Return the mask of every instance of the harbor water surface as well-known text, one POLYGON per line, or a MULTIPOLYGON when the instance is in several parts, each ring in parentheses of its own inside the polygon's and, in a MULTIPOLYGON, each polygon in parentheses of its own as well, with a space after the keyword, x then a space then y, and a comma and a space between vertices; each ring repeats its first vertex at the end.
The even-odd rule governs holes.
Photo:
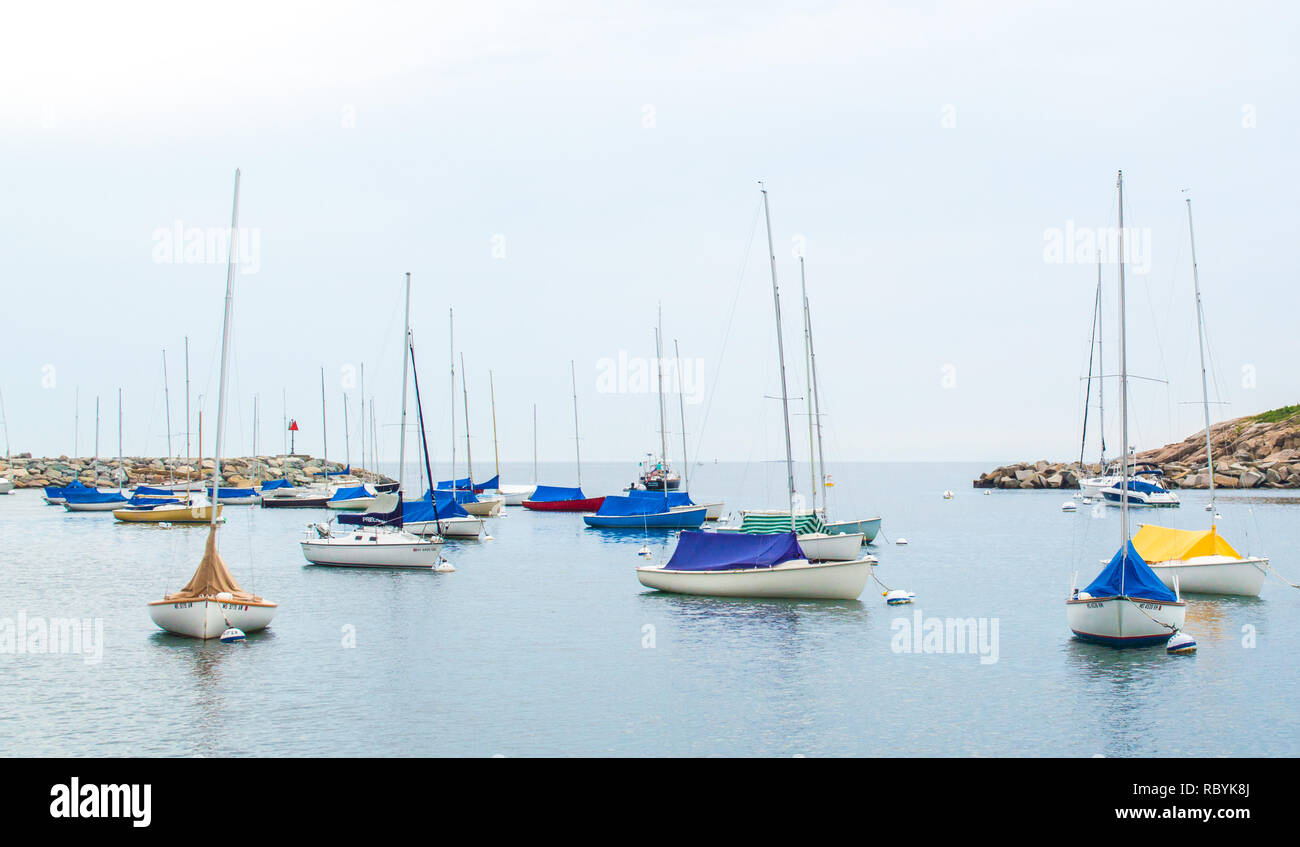
MULTIPOLYGON (((764 601, 673 596, 642 589, 633 569, 672 555, 672 535, 588 530, 578 515, 532 513, 516 508, 488 523, 492 539, 445 545, 455 574, 308 568, 298 546, 306 523, 326 513, 227 506, 221 552, 242 586, 281 604, 272 627, 240 644, 202 643, 165 634, 152 625, 144 605, 186 584, 201 556, 207 528, 116 525, 109 514, 72 514, 44 504, 37 490, 0 497, 0 621, 83 617, 103 621, 102 656, 28 652, 10 644, 0 654, 0 754, 8 756, 540 756, 1300 756, 1300 730, 1288 719, 1300 694, 1300 593, 1270 574, 1260 598, 1190 597, 1186 628, 1201 645, 1195 656, 1167 656, 1162 648, 1120 651, 1072 640, 1064 611, 1073 571, 1085 586, 1119 546, 1117 509, 1060 510, 1071 491, 975 491, 969 482, 992 464, 847 464, 836 467, 830 505, 835 519, 883 515, 883 533, 872 546, 882 584, 916 592, 914 605, 887 607, 875 582, 854 602, 764 601), (976 619, 997 635, 994 652, 907 652, 918 619, 976 619)), ((1242 553, 1265 554, 1286 578, 1300 582, 1300 492, 1224 492, 1219 529, 1242 553)), ((783 464, 720 464, 694 468, 690 493, 700 502, 723 499, 727 508, 779 506, 786 479, 783 464)), ((1135 522, 1207 528, 1207 492, 1183 491, 1180 509, 1134 512, 1135 522)), ((589 495, 618 492, 633 477, 626 465, 584 467, 583 486, 589 495)), ((573 485, 571 465, 543 465, 542 482, 573 485)), ((503 465, 503 483, 527 483, 532 465, 503 465)))

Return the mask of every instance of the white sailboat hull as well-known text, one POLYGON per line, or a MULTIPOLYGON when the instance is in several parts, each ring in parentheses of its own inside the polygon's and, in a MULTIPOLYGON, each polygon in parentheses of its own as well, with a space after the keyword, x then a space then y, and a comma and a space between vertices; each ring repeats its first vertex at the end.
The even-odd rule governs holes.
POLYGON ((445 538, 478 538, 482 532, 484 525, 483 519, 471 517, 457 517, 445 519, 415 522, 402 524, 405 530, 418 536, 440 535, 445 538))
POLYGON ((1176 560, 1148 563, 1152 569, 1164 584, 1172 589, 1176 578, 1180 592, 1244 596, 1258 596, 1262 588, 1268 563, 1266 558, 1239 558, 1217 555, 1196 558, 1185 561, 1176 560))
POLYGON ((860 596, 871 574, 872 562, 868 558, 845 562, 811 562, 803 560, 784 562, 772 568, 718 571, 682 571, 648 567, 637 567, 638 580, 646 587, 666 592, 693 595, 759 598, 854 600, 860 596))
POLYGON ((300 542, 304 556, 313 565, 348 567, 367 567, 432 569, 439 564, 442 541, 417 537, 409 533, 389 533, 366 530, 339 536, 307 539, 300 542))
POLYGON ((90 503, 73 503, 65 501, 62 504, 67 511, 74 512, 95 512, 112 511, 122 508, 127 501, 123 500, 117 501, 90 503))
POLYGON ((153 622, 162 629, 174 634, 202 639, 218 638, 225 629, 234 626, 247 633, 259 631, 269 625, 278 608, 275 603, 245 604, 207 599, 203 600, 175 602, 163 600, 150 603, 148 609, 153 622))
POLYGON ((491 498, 481 499, 477 502, 469 503, 461 503, 462 508, 472 516, 479 517, 495 517, 500 515, 505 504, 504 498, 499 499, 491 498))
POLYGON ((0 494, 8 494, 13 490, 15 486, 13 482, 9 479, 0 477, 0 494))
POLYGON ((1131 647, 1150 646, 1163 643, 1172 635, 1174 629, 1181 629, 1185 621, 1186 604, 1182 602, 1166 602, 1113 597, 1072 600, 1067 601, 1067 617, 1072 632, 1080 639, 1115 647, 1131 647))
POLYGON ((502 486, 497 490, 504 497, 504 505, 509 506, 522 506, 523 501, 530 498, 536 489, 536 486, 519 486, 502 486))

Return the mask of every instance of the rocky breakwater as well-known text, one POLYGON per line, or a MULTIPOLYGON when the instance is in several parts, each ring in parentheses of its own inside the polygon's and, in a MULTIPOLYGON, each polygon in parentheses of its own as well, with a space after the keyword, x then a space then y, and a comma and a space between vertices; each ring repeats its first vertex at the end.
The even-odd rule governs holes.
MULTIPOLYGON (((125 469, 125 484, 166 486, 170 483, 197 482, 211 478, 213 459, 125 457, 120 464, 118 459, 71 458, 65 455, 55 458, 33 458, 28 454, 18 454, 7 461, 0 456, 0 476, 8 478, 19 488, 37 488, 68 485, 75 480, 91 486, 97 478, 102 487, 117 487, 125 469)), ((287 479, 294 485, 305 485, 322 480, 326 467, 322 460, 307 455, 233 457, 221 460, 222 486, 251 487, 265 480, 287 479)), ((388 477, 353 467, 353 475, 368 481, 393 482, 388 477)), ((343 464, 329 461, 327 469, 331 472, 343 470, 343 464)))
MULTIPOLYGON (((1300 404, 1214 424, 1210 431, 1214 462, 1214 487, 1227 489, 1266 488, 1277 489, 1300 488, 1300 404)), ((1041 488, 1077 489, 1079 477, 1099 474, 1104 470, 1097 464, 1039 462, 1004 466, 983 474, 972 483, 977 488, 1032 489, 1041 488)), ((1166 483, 1170 488, 1204 489, 1209 487, 1210 476, 1206 458, 1206 441, 1203 429, 1180 442, 1136 454, 1135 460, 1157 464, 1166 475, 1166 483)))

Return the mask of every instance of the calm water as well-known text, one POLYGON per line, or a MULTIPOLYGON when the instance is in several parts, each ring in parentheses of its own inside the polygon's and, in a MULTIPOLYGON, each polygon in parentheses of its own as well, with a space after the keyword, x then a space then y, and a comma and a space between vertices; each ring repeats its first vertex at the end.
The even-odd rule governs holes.
MULTIPOLYGON (((221 550, 239 581, 282 605, 271 628, 241 644, 199 643, 162 634, 149 620, 144 603, 183 586, 200 558, 206 528, 117 526, 108 515, 70 515, 27 490, 0 499, 0 622, 33 616, 102 618, 103 660, 89 665, 82 656, 0 654, 0 754, 76 756, 359 755, 888 755, 1065 756, 1299 755, 1300 593, 1270 576, 1260 599, 1193 599, 1186 620, 1201 649, 1195 657, 1168 657, 1160 649, 1120 652, 1071 640, 1063 608, 1073 569, 1085 585, 1118 547, 1118 514, 1060 513, 1067 492, 978 492, 969 487, 984 465, 838 466, 831 504, 836 517, 884 515, 883 535, 874 546, 882 582, 917 592, 916 605, 890 609, 871 584, 858 602, 746 601, 669 596, 643 590, 633 574, 645 536, 587 531, 577 515, 532 514, 517 508, 490 524, 493 540, 446 544, 455 574, 354 571, 305 567, 297 542, 312 513, 228 506, 221 550), (922 616, 997 619, 998 661, 982 665, 977 655, 896 653, 892 621, 922 616), (1243 646, 1243 627, 1254 627, 1255 647, 1243 646)), ((1300 582, 1300 497, 1285 495, 1225 498, 1220 531, 1243 551, 1270 554, 1278 571, 1300 582)), ((697 500, 725 498, 728 508, 777 504, 783 485, 783 465, 701 466, 691 487, 697 500)), ((1183 508, 1140 516, 1186 528, 1204 525, 1203 492, 1184 492, 1183 508)), ((632 478, 628 467, 588 467, 582 481, 588 494, 614 492, 632 478)), ((573 484, 568 466, 543 467, 543 482, 573 484)), ((527 482, 531 468, 505 467, 504 481, 527 482)), ((656 562, 671 552, 670 540, 651 538, 656 562)))

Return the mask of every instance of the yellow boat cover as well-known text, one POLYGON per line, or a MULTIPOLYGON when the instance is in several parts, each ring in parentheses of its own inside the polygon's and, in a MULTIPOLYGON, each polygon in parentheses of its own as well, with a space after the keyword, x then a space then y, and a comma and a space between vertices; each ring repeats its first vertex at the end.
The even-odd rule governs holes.
POLYGON ((1241 559, 1240 554, 1225 540, 1217 534, 1217 528, 1213 527, 1207 531, 1195 530, 1183 530, 1152 525, 1143 525, 1133 539, 1134 547, 1146 562, 1185 561, 1200 557, 1218 555, 1241 559))

